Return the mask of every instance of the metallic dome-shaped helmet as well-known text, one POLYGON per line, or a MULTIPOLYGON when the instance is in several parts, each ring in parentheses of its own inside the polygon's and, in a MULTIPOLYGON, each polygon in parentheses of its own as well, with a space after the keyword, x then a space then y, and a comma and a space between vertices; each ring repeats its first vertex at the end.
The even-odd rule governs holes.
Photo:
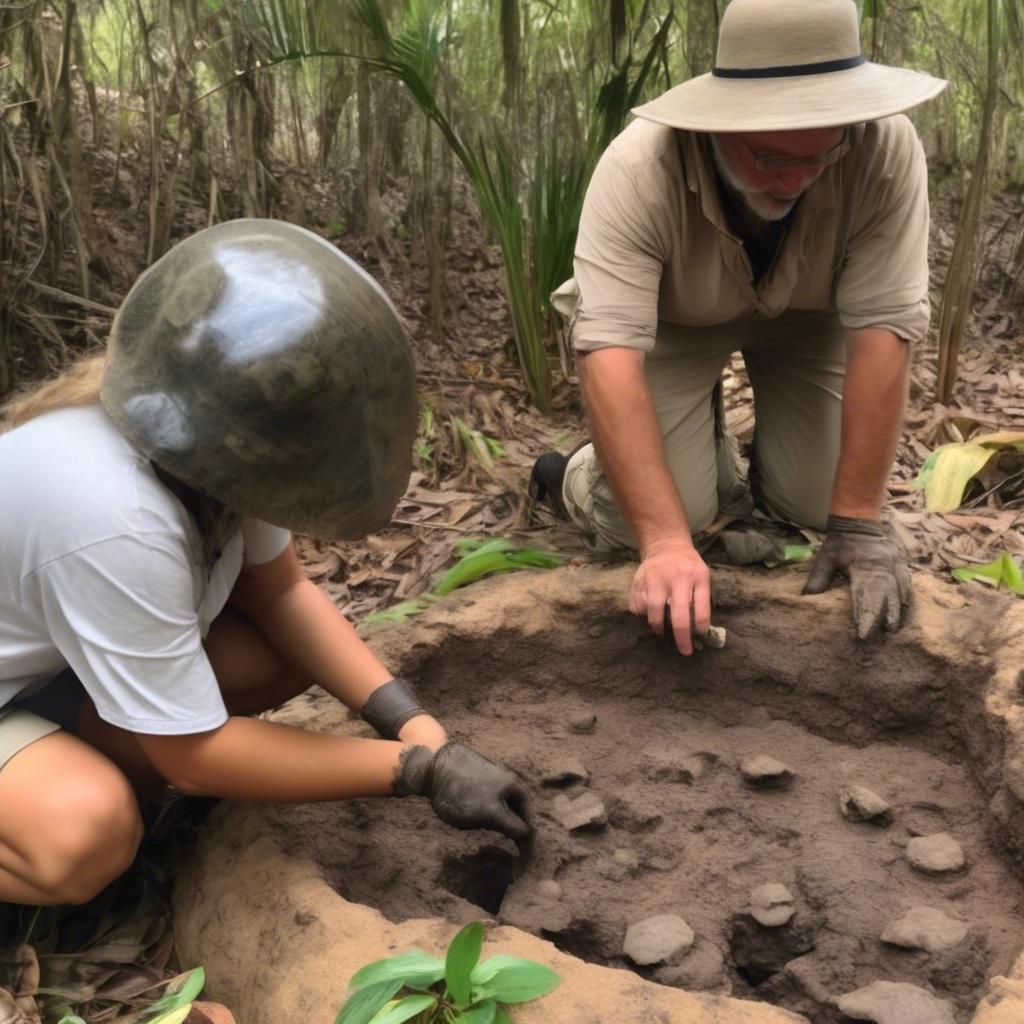
POLYGON ((385 525, 407 484, 417 421, 414 366, 410 347, 393 306, 378 283, 338 249, 307 229, 276 220, 244 219, 213 226, 182 241, 142 274, 123 302, 114 321, 101 389, 102 403, 122 431, 162 469, 239 513, 326 539, 360 537, 385 525))

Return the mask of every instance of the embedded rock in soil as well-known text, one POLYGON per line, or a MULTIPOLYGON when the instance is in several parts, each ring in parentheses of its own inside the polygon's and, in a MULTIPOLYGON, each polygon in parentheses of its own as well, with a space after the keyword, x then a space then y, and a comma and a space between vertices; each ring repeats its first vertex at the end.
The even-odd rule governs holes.
POLYGON ((941 874, 959 871, 964 868, 966 861, 962 846, 948 833, 939 833, 933 835, 912 838, 907 844, 906 855, 911 866, 920 871, 929 874, 941 874))
POLYGON ((764 755, 755 755, 744 760, 740 766, 740 771, 745 783, 752 788, 759 789, 785 789, 792 785, 794 774, 788 766, 774 758, 764 755))
POLYGON ((695 939, 694 932, 680 916, 667 914, 654 916, 629 925, 623 944, 623 951, 633 962, 642 966, 664 963, 689 950, 695 939))
POLYGON ((587 783, 590 777, 590 773, 578 758, 567 757, 559 763, 548 768, 541 777, 542 784, 548 786, 567 786, 577 782, 587 783))
POLYGON ((592 734, 596 731, 597 721, 597 714, 587 713, 585 714, 577 715, 570 719, 567 724, 568 730, 572 733, 580 735, 588 735, 592 734))
POLYGON ((882 942, 910 949, 919 949, 934 953, 954 947, 963 941, 968 931, 967 926, 947 916, 937 909, 926 907, 915 907, 902 918, 889 924, 881 935, 882 942))
MULTIPOLYGON (((716 615, 730 630, 729 646, 682 660, 627 612, 632 567, 617 570, 577 568, 504 577, 439 602, 415 622, 374 638, 378 654, 394 673, 409 678, 452 735, 517 771, 533 791, 537 837, 527 860, 504 836, 448 828, 423 800, 373 800, 299 806, 219 804, 179 876, 176 903, 178 957, 207 968, 208 991, 249 1024, 333 1020, 351 974, 365 963, 415 946, 438 954, 462 924, 515 910, 520 893, 537 912, 532 924, 550 943, 510 927, 488 925, 484 950, 536 958, 567 976, 552 995, 516 1008, 516 1024, 620 1024, 624 1020, 676 1020, 697 1024, 766 1024, 795 1019, 772 1002, 819 1024, 850 1024, 834 1001, 881 978, 927 989, 955 1005, 955 1024, 975 1024, 1012 1004, 1011 1024, 1024 1020, 1009 971, 1024 943, 1024 888, 1011 856, 1024 856, 1024 706, 1017 691, 1024 605, 981 591, 952 616, 934 600, 950 590, 928 577, 916 578, 914 615, 900 632, 861 644, 851 635, 847 587, 805 599, 797 574, 716 570, 716 615), (570 756, 581 758, 618 824, 566 832, 554 813, 562 794, 541 785, 542 770, 570 756), (682 916, 700 937, 678 964, 633 969, 621 946, 629 922, 669 910, 682 916), (939 953, 901 949, 878 941, 886 925, 912 907, 926 904, 972 926, 961 944, 939 953), (900 795, 896 828, 855 827, 836 813, 837 792, 850 780, 885 780, 884 793, 900 795), (901 846, 914 834, 950 833, 970 852, 970 874, 931 877, 908 867, 901 846), (643 980, 703 959, 703 943, 727 951, 721 990, 739 998, 701 997, 643 980), (766 929, 747 915, 734 936, 729 910, 745 907, 751 890, 774 878, 796 894, 792 921, 766 929), (777 753, 800 778, 792 790, 764 793, 747 787, 732 767, 756 752, 777 753), (584 712, 600 717, 594 734, 572 734, 564 724, 584 712), (648 831, 629 831, 638 813, 659 823, 648 831), (602 637, 580 643, 584 625, 601 623, 602 637), (984 657, 963 646, 967 636, 988 646, 984 657), (536 685, 538 649, 550 681, 536 685), (799 930, 827 914, 828 928, 799 930), (633 811, 619 819, 619 799, 633 811)), ((368 737, 370 729, 317 689, 273 713, 273 720, 323 731, 368 737)))
POLYGON ((869 1021, 875 1024, 956 1024, 953 1004, 947 1000, 941 1000, 925 990, 909 984, 884 981, 876 981, 869 985, 842 996, 836 1002, 841 1012, 858 1021, 869 1021))
POLYGON ((596 793, 585 792, 576 798, 570 798, 562 794, 557 796, 553 805, 554 814, 566 830, 571 831, 600 828, 607 824, 608 818, 604 802, 596 793))
POLYGON ((892 811, 889 803, 868 788, 852 785, 844 788, 840 793, 839 802, 841 812, 846 819, 857 822, 866 822, 880 826, 889 825, 892 820, 892 811))
POLYGON ((694 945, 679 963, 667 965, 658 968, 653 975, 654 980, 661 984, 693 991, 716 991, 727 990, 724 956, 718 947, 704 939, 698 938, 694 945))
POLYGON ((786 887, 778 883, 768 883, 753 890, 750 895, 749 913, 757 922, 766 927, 779 927, 789 922, 795 912, 793 895, 786 887))

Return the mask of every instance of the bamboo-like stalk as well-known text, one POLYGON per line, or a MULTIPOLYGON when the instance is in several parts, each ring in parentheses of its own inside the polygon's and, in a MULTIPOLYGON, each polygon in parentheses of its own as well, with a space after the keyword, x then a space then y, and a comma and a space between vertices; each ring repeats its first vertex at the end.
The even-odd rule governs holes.
POLYGON ((944 289, 939 320, 936 401, 945 404, 949 402, 957 377, 958 360, 961 340, 971 308, 977 269, 978 242, 987 195, 987 182, 991 147, 993 140, 1000 80, 1000 55, 1002 40, 1002 0, 986 0, 987 74, 977 146, 966 197, 962 208, 944 289))

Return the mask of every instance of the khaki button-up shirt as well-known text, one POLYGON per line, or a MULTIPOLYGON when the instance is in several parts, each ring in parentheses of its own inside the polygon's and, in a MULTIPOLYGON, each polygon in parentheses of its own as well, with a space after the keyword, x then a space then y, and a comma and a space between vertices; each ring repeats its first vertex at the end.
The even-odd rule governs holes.
POLYGON ((726 224, 708 135, 676 130, 639 119, 628 126, 602 155, 587 191, 575 254, 575 278, 579 293, 570 329, 573 346, 582 351, 621 346, 650 351, 663 324, 694 328, 775 317, 787 310, 837 311, 845 328, 886 328, 912 343, 923 339, 929 320, 927 249, 928 227, 927 173, 923 150, 910 120, 900 115, 850 128, 851 151, 826 170, 803 193, 771 266, 755 286, 745 247, 726 224))

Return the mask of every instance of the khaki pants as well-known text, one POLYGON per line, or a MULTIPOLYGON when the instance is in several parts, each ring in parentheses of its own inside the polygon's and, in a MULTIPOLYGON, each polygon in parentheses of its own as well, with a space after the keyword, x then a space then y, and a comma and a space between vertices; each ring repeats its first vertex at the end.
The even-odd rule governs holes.
MULTIPOLYGON (((775 319, 693 328, 661 323, 655 348, 646 356, 645 367, 662 433, 666 457, 694 534, 710 525, 739 484, 733 462, 715 440, 714 387, 734 351, 741 351, 754 393, 756 425, 754 439, 760 493, 775 514, 794 523, 820 530, 825 526, 840 445, 842 396, 846 362, 845 332, 836 313, 790 311, 775 319)), ((604 546, 636 548, 632 532, 623 520, 592 445, 585 445, 569 460, 563 485, 563 499, 574 522, 604 546)))

